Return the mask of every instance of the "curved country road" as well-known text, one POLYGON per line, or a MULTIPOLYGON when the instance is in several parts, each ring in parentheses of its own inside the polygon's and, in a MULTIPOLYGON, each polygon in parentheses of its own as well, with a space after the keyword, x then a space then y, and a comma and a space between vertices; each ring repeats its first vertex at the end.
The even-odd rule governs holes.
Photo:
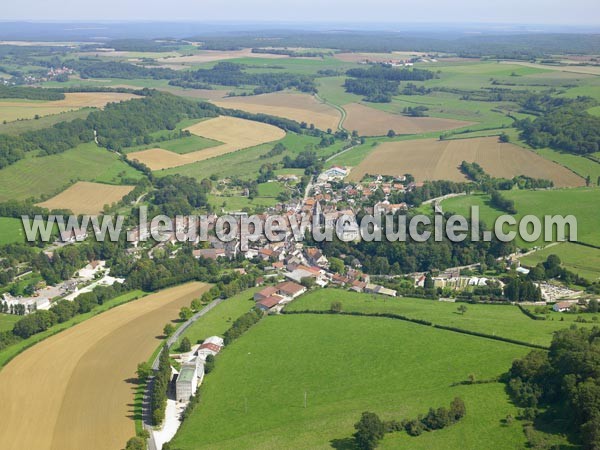
POLYGON ((191 300, 200 296, 210 287, 202 283, 189 283, 156 293, 109 310, 41 342, 19 355, 0 371, 0 449, 23 450, 113 450, 123 448, 127 440, 134 435, 133 406, 135 386, 132 382, 138 362, 147 360, 159 343, 158 338, 165 323, 177 317, 179 309, 190 304, 191 300))

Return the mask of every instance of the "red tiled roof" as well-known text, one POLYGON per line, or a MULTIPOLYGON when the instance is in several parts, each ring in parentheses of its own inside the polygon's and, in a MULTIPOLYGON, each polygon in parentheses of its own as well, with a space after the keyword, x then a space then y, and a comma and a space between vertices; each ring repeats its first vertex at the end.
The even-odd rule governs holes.
POLYGON ((275 295, 268 297, 256 303, 270 309, 271 308, 277 305, 281 302, 282 298, 278 296, 275 295))
POLYGON ((303 286, 293 282, 289 281, 288 282, 284 282, 277 285, 277 290, 287 295, 294 295, 305 289, 303 286))
POLYGON ((218 345, 213 343, 203 343, 199 348, 199 350, 204 349, 208 349, 217 353, 221 350, 221 346, 218 345))

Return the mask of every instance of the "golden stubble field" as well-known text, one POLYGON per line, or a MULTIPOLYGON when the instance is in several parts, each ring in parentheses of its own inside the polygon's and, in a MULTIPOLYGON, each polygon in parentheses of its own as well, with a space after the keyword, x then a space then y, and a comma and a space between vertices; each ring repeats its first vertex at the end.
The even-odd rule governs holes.
POLYGON ((4 100, 0 100, 0 121, 13 121, 19 119, 33 119, 36 115, 43 116, 89 107, 103 108, 107 103, 123 101, 138 97, 136 95, 127 93, 107 92, 83 92, 79 93, 65 93, 65 99, 52 101, 39 101, 12 99, 4 100))
POLYGON ((349 175, 349 180, 358 181, 366 174, 399 175, 411 173, 417 181, 436 180, 465 181, 465 177, 458 168, 462 161, 477 162, 488 173, 495 177, 511 178, 517 175, 521 175, 552 180, 557 187, 585 186, 584 180, 569 170, 528 150, 509 143, 499 143, 497 137, 486 137, 484 138, 461 139, 442 141, 431 139, 389 142, 380 145, 363 160, 349 175))
POLYGON ((361 136, 382 136, 387 134, 389 130, 393 130, 397 134, 415 134, 436 131, 442 131, 459 128, 472 124, 472 122, 467 122, 458 120, 430 117, 409 117, 390 113, 357 103, 352 103, 343 106, 347 116, 344 122, 344 127, 349 130, 356 130, 361 136))
POLYGON ((252 113, 262 113, 285 118, 309 124, 313 124, 318 128, 325 131, 329 128, 336 130, 341 118, 340 112, 334 108, 317 100, 314 96, 306 94, 292 93, 271 93, 267 94, 241 97, 231 97, 212 102, 219 106, 225 108, 237 109, 252 113))
POLYGON ((174 152, 158 148, 129 153, 127 157, 132 160, 136 160, 146 165, 152 170, 158 170, 176 167, 204 160, 261 144, 278 140, 285 137, 285 131, 275 126, 259 122, 226 116, 218 117, 200 122, 187 128, 193 134, 225 143, 224 144, 185 154, 178 154, 174 152))
POLYGON ((48 200, 37 204, 39 206, 50 209, 66 209, 70 210, 75 214, 99 214, 103 209, 105 205, 120 201, 123 197, 133 190, 135 186, 117 185, 112 185, 90 182, 80 182, 74 184, 62 192, 48 200))
POLYGON ((177 317, 179 309, 204 293, 211 286, 195 282, 167 289, 109 310, 41 342, 17 356, 0 371, 0 448, 15 450, 114 450, 123 448, 127 440, 134 435, 133 406, 135 385, 131 381, 135 376, 137 364, 148 359, 159 344, 158 338, 166 322, 177 317))

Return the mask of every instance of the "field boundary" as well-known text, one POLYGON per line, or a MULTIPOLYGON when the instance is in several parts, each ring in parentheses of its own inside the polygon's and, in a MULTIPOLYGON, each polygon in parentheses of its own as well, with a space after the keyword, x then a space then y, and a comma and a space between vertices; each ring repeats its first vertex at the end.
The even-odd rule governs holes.
POLYGON ((397 314, 389 313, 373 313, 351 312, 334 312, 325 310, 321 311, 315 310, 304 310, 290 311, 282 310, 281 314, 308 314, 321 315, 326 314, 335 315, 358 316, 378 318, 387 318, 405 321, 424 326, 428 326, 439 329, 482 338, 523 346, 536 349, 549 350, 549 347, 545 346, 512 339, 464 329, 448 326, 436 324, 426 320, 411 318, 397 314))

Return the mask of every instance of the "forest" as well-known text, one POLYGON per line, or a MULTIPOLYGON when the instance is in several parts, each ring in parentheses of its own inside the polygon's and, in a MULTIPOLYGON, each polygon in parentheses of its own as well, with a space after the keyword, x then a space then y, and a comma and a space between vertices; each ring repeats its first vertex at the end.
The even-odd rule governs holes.
POLYGON ((265 73, 251 73, 244 71, 245 66, 240 64, 233 63, 225 61, 217 63, 211 69, 200 69, 183 73, 179 72, 178 77, 171 80, 168 84, 189 88, 210 88, 210 84, 238 87, 246 85, 255 86, 252 94, 259 94, 273 92, 291 88, 304 92, 312 93, 316 92, 316 86, 312 77, 297 74, 287 73, 277 73, 273 72, 265 73))

